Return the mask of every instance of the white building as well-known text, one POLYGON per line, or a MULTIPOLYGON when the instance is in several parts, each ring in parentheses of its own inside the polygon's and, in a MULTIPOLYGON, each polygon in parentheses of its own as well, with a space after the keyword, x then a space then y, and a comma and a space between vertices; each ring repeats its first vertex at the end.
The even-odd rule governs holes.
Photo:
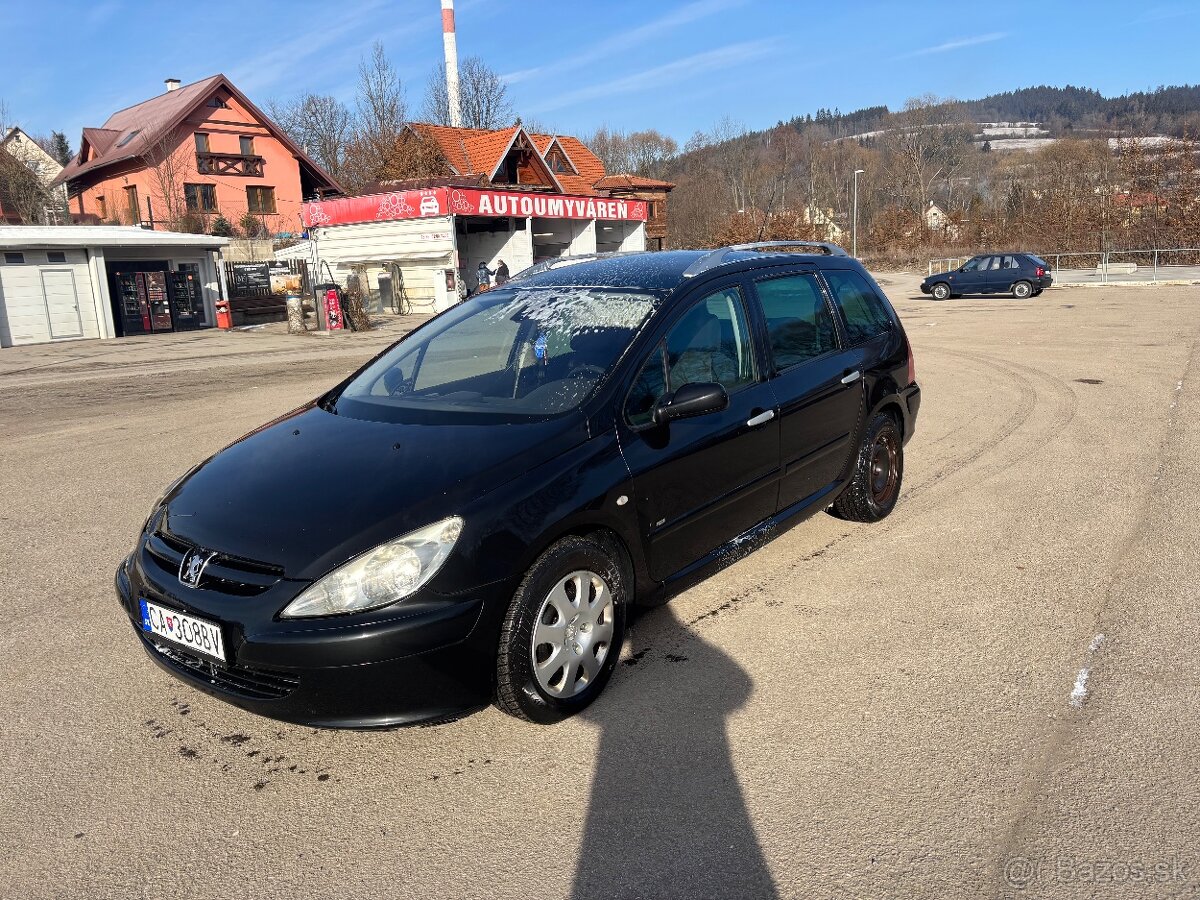
POLYGON ((0 226, 0 347, 65 340, 117 337, 127 333, 154 333, 214 325, 221 278, 219 252, 229 239, 213 236, 156 231, 120 226, 0 226), (186 279, 192 305, 181 314, 164 288, 172 274, 186 279), (120 290, 123 284, 142 284, 131 293, 123 307, 120 290))
POLYGON ((55 205, 45 210, 45 220, 57 224, 65 224, 61 220, 66 216, 67 206, 67 194, 65 185, 54 186, 54 182, 64 167, 22 130, 17 126, 12 126, 0 141, 0 148, 27 167, 47 189, 53 192, 57 201, 55 205))

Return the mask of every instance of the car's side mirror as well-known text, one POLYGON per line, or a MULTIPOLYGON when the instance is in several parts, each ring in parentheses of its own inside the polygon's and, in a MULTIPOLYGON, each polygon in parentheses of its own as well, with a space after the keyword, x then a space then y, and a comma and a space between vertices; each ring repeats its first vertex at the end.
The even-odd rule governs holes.
POLYGON ((673 393, 662 398, 655 407, 653 421, 660 426, 676 419, 690 418, 724 410, 728 407, 729 401, 726 391, 719 383, 691 383, 682 386, 673 393))

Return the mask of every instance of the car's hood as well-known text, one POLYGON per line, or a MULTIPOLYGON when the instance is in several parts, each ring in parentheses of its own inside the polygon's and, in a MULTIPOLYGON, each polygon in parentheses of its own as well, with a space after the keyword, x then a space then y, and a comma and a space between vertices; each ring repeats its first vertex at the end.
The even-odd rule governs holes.
POLYGON ((173 489, 166 499, 166 530, 196 546, 282 567, 289 578, 311 579, 382 542, 461 511, 462 505, 588 438, 582 415, 522 424, 496 425, 418 425, 372 422, 338 415, 310 405, 250 434, 213 456, 173 489))

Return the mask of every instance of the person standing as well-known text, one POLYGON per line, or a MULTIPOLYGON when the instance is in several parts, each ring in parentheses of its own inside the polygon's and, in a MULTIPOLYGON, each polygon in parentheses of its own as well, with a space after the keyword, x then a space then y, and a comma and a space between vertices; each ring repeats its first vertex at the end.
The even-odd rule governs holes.
POLYGON ((477 277, 477 290, 485 290, 490 287, 491 279, 495 273, 488 267, 486 261, 481 260, 478 265, 476 273, 477 277))
POLYGON ((509 270, 507 265, 503 259, 500 259, 495 273, 495 281, 497 288, 507 282, 509 278, 509 270))

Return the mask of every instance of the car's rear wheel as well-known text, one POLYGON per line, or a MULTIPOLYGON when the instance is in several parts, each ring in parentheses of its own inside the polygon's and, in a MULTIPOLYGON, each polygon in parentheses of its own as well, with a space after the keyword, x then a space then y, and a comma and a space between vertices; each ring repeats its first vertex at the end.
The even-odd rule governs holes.
POLYGON ((932 287, 931 292, 933 299, 941 301, 948 299, 950 296, 950 289, 948 285, 944 283, 938 283, 932 287))
POLYGON ((623 639, 625 612, 629 597, 628 578, 619 550, 603 539, 571 536, 554 543, 532 566, 516 592, 503 622, 497 660, 496 704, 500 709, 521 719, 546 724, 557 722, 585 708, 601 693, 616 664, 623 639))
POLYGON ((1031 284, 1026 281, 1017 281, 1012 287, 1012 293, 1015 299, 1027 299, 1032 295, 1033 289, 1031 284))
POLYGON ((885 518, 894 508, 900 492, 903 474, 903 444, 900 431, 895 419, 886 412, 874 416, 868 425, 859 449, 850 483, 834 503, 833 510, 838 517, 852 521, 875 522, 885 518))

